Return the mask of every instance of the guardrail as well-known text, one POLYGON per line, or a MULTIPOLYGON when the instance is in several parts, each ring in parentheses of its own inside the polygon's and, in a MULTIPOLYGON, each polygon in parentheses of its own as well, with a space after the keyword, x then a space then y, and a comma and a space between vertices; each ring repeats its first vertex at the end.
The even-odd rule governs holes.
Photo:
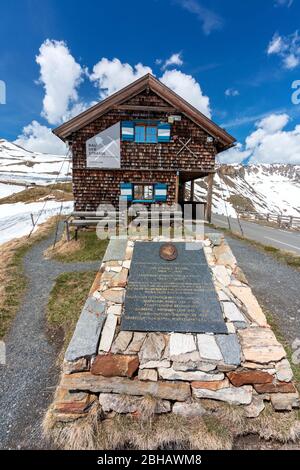
POLYGON ((279 226, 281 228, 285 228, 300 229, 300 217, 282 214, 270 213, 260 213, 248 211, 241 211, 237 213, 241 219, 245 220, 262 221, 279 226))

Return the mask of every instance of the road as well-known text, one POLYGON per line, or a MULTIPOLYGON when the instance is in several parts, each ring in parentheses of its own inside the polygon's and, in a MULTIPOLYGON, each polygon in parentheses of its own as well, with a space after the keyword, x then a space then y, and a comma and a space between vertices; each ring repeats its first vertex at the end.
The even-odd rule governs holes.
MULTIPOLYGON (((245 221, 240 221, 245 237, 254 241, 280 249, 296 253, 298 255, 300 255, 300 232, 293 232, 286 230, 264 226, 256 223, 245 221)), ((229 228, 227 219, 225 216, 213 214, 212 217, 212 223, 219 227, 229 228)), ((241 234, 241 230, 237 220, 230 217, 230 223, 232 231, 241 234)))

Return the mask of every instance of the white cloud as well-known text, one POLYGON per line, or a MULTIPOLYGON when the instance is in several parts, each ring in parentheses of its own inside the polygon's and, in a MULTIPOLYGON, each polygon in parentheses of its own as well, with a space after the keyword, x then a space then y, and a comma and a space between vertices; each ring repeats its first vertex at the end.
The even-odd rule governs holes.
POLYGON ((218 155, 217 157, 221 163, 239 163, 250 156, 251 152, 250 151, 245 149, 243 145, 241 143, 237 143, 235 146, 224 152, 218 155))
POLYGON ((245 158, 249 158, 252 163, 271 163, 300 164, 300 125, 296 125, 292 130, 288 131, 284 129, 289 121, 289 116, 286 114, 272 114, 256 123, 256 129, 247 137, 244 145, 238 144, 236 148, 230 149, 220 155, 220 160, 224 163, 234 163, 243 161, 245 158))
POLYGON ((269 44, 267 50, 267 55, 277 55, 281 58, 282 62, 284 68, 291 70, 297 67, 300 63, 300 37, 297 30, 290 35, 286 36, 281 36, 277 33, 274 34, 272 39, 269 44))
POLYGON ((237 89, 231 88, 229 88, 225 90, 225 95, 229 97, 235 97, 240 95, 239 91, 237 89))
POLYGON ((175 65, 181 66, 183 63, 183 62, 180 51, 179 53, 175 53, 170 56, 163 64, 162 69, 164 70, 170 66, 175 65))
POLYGON ((285 127, 289 121, 289 116, 285 113, 281 114, 272 114, 263 118, 257 123, 257 127, 261 129, 268 134, 277 133, 275 132, 279 131, 285 127))
POLYGON ((199 84, 192 76, 175 69, 173 70, 165 71, 163 75, 160 79, 165 85, 169 87, 178 94, 208 117, 211 118, 211 111, 209 98, 203 94, 202 90, 199 84))
POLYGON ((152 69, 149 67, 139 63, 133 67, 127 63, 121 63, 120 59, 114 58, 112 61, 104 57, 93 67, 93 71, 90 77, 91 81, 95 82, 99 89, 100 98, 102 99, 126 86, 144 75, 148 73, 152 73, 152 69))
POLYGON ((76 113, 76 109, 83 109, 84 105, 79 103, 78 94, 77 90, 83 79, 85 71, 75 60, 71 54, 65 42, 47 39, 41 46, 36 61, 40 67, 40 72, 39 83, 43 84, 45 91, 45 95, 43 101, 43 107, 42 116, 45 117, 50 124, 58 124, 72 116, 76 113), (75 104, 75 111, 72 109, 75 104))
POLYGON ((23 128, 22 132, 15 141, 16 144, 21 146, 28 150, 33 151, 52 154, 57 155, 55 154, 65 155, 67 150, 66 145, 57 137, 52 133, 50 128, 42 125, 34 120, 28 125, 23 128))
POLYGON ((289 8, 292 5, 293 1, 294 0, 275 0, 274 5, 275 7, 286 6, 289 8))
POLYGON ((199 1, 193 0, 176 0, 183 8, 196 16, 202 24, 202 29, 205 35, 209 35, 212 31, 217 30, 222 28, 223 24, 223 19, 213 11, 203 6, 199 1))
POLYGON ((267 51, 268 54, 278 54, 284 51, 284 43, 282 37, 275 33, 273 36, 273 37, 268 46, 267 51))

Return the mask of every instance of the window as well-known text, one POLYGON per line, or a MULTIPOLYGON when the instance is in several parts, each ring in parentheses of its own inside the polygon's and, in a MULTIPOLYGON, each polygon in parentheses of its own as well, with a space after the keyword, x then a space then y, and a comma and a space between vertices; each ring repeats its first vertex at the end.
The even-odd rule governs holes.
POLYGON ((139 125, 139 124, 135 126, 135 142, 140 143, 156 143, 157 141, 157 126, 153 125, 139 125))
POLYGON ((152 201, 154 196, 153 185, 145 184, 134 184, 133 193, 133 199, 137 201, 152 201))
POLYGON ((130 142, 143 143, 162 143, 171 141, 171 127, 170 123, 154 121, 150 122, 134 121, 122 121, 121 129, 121 133, 122 141, 130 142))

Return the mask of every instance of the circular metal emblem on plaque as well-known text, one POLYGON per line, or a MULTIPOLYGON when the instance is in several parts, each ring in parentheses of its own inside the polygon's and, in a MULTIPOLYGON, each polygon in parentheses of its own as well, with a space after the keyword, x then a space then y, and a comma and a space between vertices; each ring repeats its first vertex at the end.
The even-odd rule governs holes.
POLYGON ((177 249, 175 245, 171 243, 164 243, 160 248, 159 254, 162 259, 169 261, 175 260, 177 258, 178 254, 178 253, 177 249))

